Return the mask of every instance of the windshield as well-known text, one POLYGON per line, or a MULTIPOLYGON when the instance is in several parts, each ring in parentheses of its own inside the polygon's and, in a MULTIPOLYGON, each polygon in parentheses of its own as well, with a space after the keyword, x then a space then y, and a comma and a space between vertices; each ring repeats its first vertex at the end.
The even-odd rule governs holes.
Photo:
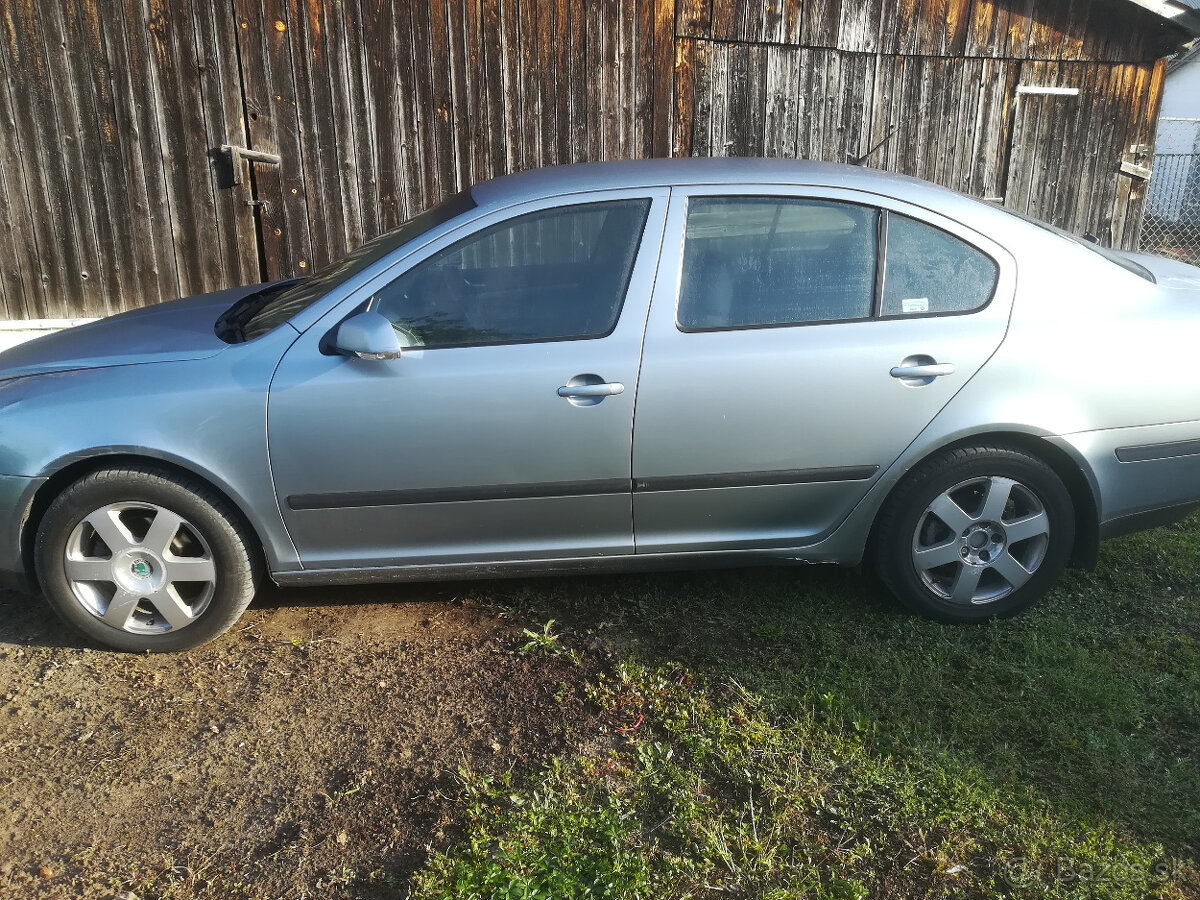
POLYGON ((1101 256, 1107 260, 1151 282, 1156 282, 1155 277, 1149 270, 1118 252, 1102 246, 1090 237, 1080 237, 1032 216, 1012 209, 1001 207, 1006 212, 1029 223, 1073 242, 1101 256))
POLYGON ((469 191, 462 191, 399 226, 368 241, 346 256, 332 263, 303 280, 271 285, 245 297, 218 319, 216 328, 218 336, 231 343, 248 341, 267 333, 293 317, 349 278, 353 277, 409 241, 475 207, 469 191))

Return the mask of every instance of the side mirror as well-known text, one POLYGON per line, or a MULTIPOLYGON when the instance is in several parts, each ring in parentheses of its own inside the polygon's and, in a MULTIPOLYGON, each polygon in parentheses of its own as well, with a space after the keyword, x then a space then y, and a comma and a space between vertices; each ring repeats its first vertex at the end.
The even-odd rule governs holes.
POLYGON ((361 359, 380 360, 398 359, 401 355, 402 346, 398 337, 389 320, 376 311, 365 311, 352 316, 341 323, 337 330, 333 345, 335 350, 343 355, 361 359))

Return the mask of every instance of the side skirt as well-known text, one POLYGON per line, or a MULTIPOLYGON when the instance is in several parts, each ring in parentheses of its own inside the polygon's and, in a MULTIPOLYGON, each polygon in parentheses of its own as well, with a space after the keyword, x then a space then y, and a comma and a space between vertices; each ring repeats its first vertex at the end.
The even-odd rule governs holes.
POLYGON ((678 553, 476 563, 359 568, 303 570, 271 573, 272 580, 281 587, 453 580, 481 580, 502 578, 714 569, 744 567, 821 564, 838 564, 840 560, 804 558, 795 550, 713 552, 690 554, 678 553))

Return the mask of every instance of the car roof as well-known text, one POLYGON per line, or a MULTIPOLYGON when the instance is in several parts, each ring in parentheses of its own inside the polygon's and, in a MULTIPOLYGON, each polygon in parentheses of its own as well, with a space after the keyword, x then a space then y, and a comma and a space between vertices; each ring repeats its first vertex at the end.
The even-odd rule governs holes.
POLYGON ((609 189, 710 184, 730 185, 753 184, 806 185, 858 189, 905 199, 925 194, 940 195, 944 199, 963 195, 916 178, 866 167, 804 160, 729 157, 725 158, 682 158, 629 160, 571 164, 528 170, 482 182, 471 189, 472 196, 480 206, 505 205, 549 196, 609 189))
POLYGON ((475 203, 483 210, 500 208, 527 201, 599 190, 704 185, 750 186, 767 185, 828 187, 855 190, 900 200, 939 213, 986 234, 1015 227, 1019 231, 1035 228, 991 204, 921 179, 862 166, 790 159, 733 157, 668 158, 568 164, 528 170, 479 183, 469 190, 475 203))

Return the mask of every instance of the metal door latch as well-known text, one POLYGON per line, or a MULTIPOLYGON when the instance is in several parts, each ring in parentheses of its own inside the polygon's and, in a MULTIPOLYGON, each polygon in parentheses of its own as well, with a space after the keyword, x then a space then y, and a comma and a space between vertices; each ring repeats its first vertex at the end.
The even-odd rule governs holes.
POLYGON ((261 163, 278 165, 282 162, 279 155, 226 144, 220 147, 221 152, 226 153, 229 157, 233 172, 233 184, 242 184, 242 162, 253 163, 261 163))

